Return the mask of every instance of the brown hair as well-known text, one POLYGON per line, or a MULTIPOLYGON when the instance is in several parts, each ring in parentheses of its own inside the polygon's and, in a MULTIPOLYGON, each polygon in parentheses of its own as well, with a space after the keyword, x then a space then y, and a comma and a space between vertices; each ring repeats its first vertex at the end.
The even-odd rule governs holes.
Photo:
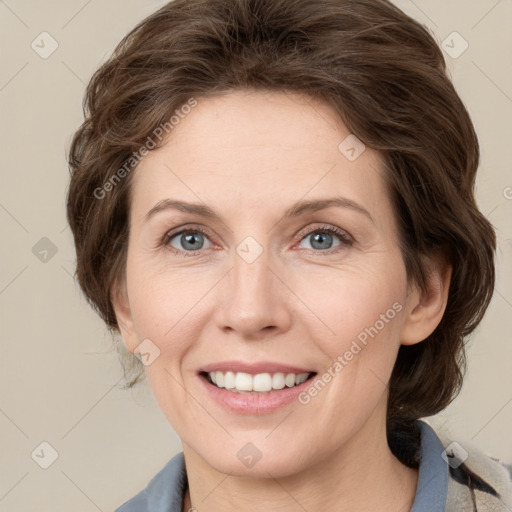
MULTIPOLYGON (((479 145, 470 117, 447 75, 442 52, 427 30, 386 0, 174 0, 141 22, 120 42, 110 59, 97 70, 88 85, 84 102, 85 121, 75 134, 69 152, 71 179, 67 201, 67 214, 77 251, 76 276, 85 295, 114 335, 119 330, 110 297, 114 282, 124 279, 129 224, 131 174, 126 166, 121 180, 111 180, 132 156, 190 98, 204 97, 240 88, 294 92, 322 100, 333 108, 351 131, 368 146, 380 152, 385 162, 385 177, 399 227, 401 249, 409 278, 424 288, 428 271, 428 257, 441 251, 453 267, 447 307, 439 325, 425 341, 412 346, 401 346, 389 384, 388 429, 406 434, 415 419, 432 415, 444 409, 460 391, 465 364, 464 341, 480 322, 491 299, 495 281, 494 256, 496 245, 494 229, 477 208, 474 195, 475 176, 479 160, 479 145)), ((143 374, 142 364, 130 354, 139 370, 143 374)), ((388 437, 395 454, 401 449, 388 437)))

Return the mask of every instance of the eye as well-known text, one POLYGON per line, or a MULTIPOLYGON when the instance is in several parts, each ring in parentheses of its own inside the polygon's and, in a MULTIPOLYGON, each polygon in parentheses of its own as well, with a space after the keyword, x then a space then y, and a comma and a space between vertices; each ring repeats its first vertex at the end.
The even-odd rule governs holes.
POLYGON ((310 241, 311 249, 328 254, 342 249, 329 250, 333 248, 332 244, 334 239, 337 238, 341 241, 333 247, 343 247, 351 246, 353 242, 352 238, 347 233, 340 229, 332 226, 324 226, 322 227, 311 230, 301 237, 301 241, 310 241))
MULTIPOLYGON (((187 256, 196 256, 201 249, 206 249, 211 247, 211 243, 208 238, 206 231, 198 227, 181 230, 175 233, 167 233, 163 239, 162 244, 176 254, 187 256), (210 245, 205 246, 205 241, 210 245)), ((353 239, 344 231, 333 226, 321 226, 300 235, 300 242, 311 240, 311 250, 326 254, 330 254, 353 244, 353 239), (333 248, 333 240, 337 238, 340 242, 333 248)))
POLYGON ((163 244, 168 247, 177 254, 183 254, 187 256, 193 256, 198 251, 205 248, 209 248, 211 245, 204 246, 205 240, 208 240, 206 232, 199 228, 189 228, 176 233, 168 234, 164 237, 163 244))

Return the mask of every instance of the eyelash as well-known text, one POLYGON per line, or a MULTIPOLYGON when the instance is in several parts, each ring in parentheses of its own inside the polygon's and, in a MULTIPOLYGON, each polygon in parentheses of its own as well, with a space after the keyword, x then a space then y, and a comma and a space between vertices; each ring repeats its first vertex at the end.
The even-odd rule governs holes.
MULTIPOLYGON (((309 236, 314 233, 323 233, 334 234, 338 236, 341 242, 341 244, 332 249, 321 251, 323 250, 307 249, 307 250, 312 251, 316 254, 330 255, 339 251, 344 247, 349 247, 353 245, 353 239, 344 231, 333 226, 326 225, 321 227, 317 227, 305 233, 298 234, 298 242, 300 242, 309 236)), ((195 256, 202 251, 201 250, 193 251, 182 251, 174 248, 169 243, 172 239, 180 235, 194 233, 200 233, 208 238, 208 233, 203 228, 197 227, 182 230, 175 233, 166 233, 161 243, 161 245, 165 247, 175 254, 178 255, 183 255, 187 257, 195 256)))

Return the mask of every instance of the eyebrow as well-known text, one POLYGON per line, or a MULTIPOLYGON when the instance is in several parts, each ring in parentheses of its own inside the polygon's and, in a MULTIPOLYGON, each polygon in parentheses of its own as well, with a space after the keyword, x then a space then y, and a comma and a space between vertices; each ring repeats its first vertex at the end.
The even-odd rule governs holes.
MULTIPOLYGON (((348 198, 342 197, 336 197, 316 200, 299 201, 286 210, 283 216, 284 219, 293 218, 297 217, 306 213, 310 213, 333 207, 339 207, 351 209, 364 215, 374 223, 374 220, 368 210, 356 202, 348 198)), ((171 199, 165 199, 160 201, 148 211, 143 222, 147 222, 152 217, 159 212, 171 209, 193 214, 218 221, 223 223, 221 216, 213 209, 201 203, 192 203, 171 199)))

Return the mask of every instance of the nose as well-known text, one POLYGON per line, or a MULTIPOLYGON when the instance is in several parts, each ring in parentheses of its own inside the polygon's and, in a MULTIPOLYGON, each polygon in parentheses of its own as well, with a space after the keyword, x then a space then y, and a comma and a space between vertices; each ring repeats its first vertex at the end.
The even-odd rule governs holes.
MULTIPOLYGON (((219 307, 217 311, 217 324, 222 330, 236 332, 239 339, 258 340, 284 332, 291 327, 291 318, 290 302, 293 296, 279 275, 279 271, 274 269, 267 248, 263 250, 253 261, 240 247, 234 255, 232 268, 225 278, 221 288, 219 307)), ((252 246, 251 251, 256 250, 252 246)))

